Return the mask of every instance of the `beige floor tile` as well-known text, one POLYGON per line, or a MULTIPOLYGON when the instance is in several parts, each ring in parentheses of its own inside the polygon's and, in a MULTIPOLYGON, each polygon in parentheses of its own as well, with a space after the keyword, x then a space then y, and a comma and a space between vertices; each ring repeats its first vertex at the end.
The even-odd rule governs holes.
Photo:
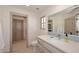
POLYGON ((27 48, 26 45, 26 41, 24 40, 19 40, 21 41, 14 42, 12 46, 12 53, 32 53, 32 48, 27 48))

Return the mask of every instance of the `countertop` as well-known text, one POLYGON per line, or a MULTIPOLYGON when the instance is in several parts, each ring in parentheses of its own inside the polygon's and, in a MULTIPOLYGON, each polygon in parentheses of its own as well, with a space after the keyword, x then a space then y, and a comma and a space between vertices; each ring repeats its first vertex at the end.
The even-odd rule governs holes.
POLYGON ((69 53, 79 53, 79 42, 77 42, 70 40, 67 41, 63 38, 59 39, 56 37, 51 38, 51 36, 49 35, 41 35, 39 36, 38 37, 38 38, 45 41, 49 44, 50 44, 63 51, 69 53))

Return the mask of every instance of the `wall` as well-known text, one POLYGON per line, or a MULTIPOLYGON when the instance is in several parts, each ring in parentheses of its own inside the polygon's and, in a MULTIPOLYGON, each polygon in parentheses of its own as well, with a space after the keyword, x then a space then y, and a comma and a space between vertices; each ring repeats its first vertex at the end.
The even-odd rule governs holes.
MULTIPOLYGON (((46 10, 44 10, 46 11, 39 15, 41 16, 39 17, 46 16, 47 19, 45 20, 48 21, 48 16, 55 14, 63 10, 72 6, 73 5, 58 5, 50 7, 46 10)), ((59 31, 64 32, 63 29, 64 31, 62 23, 64 21, 60 20, 57 20, 57 23, 61 24, 57 27, 60 27, 56 30, 59 31), (62 21, 62 22, 61 23, 61 21, 62 21)), ((48 30, 47 27, 48 29, 47 24, 46 22, 46 29, 45 30, 41 30, 40 28, 40 34, 48 34, 48 30)), ((58 26, 56 25, 54 25, 54 28, 58 26)), ((56 23, 56 22, 55 21, 55 23, 56 23)))
POLYGON ((3 37, 5 44, 4 52, 9 52, 10 51, 10 47, 11 35, 12 33, 11 32, 12 28, 11 30, 11 23, 12 25, 11 20, 11 11, 13 13, 17 13, 25 15, 28 17, 28 22, 27 20, 28 24, 28 40, 29 46, 31 44, 32 40, 36 39, 38 30, 38 16, 34 13, 25 9, 13 7, 11 6, 0 6, 1 9, 0 10, 1 14, 0 12, 1 17, 0 18, 2 26, 3 32, 3 37))

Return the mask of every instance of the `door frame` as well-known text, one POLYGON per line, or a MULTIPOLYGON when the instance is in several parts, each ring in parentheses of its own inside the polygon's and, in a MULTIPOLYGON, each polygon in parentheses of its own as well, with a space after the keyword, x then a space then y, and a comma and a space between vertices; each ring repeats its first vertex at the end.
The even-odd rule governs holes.
MULTIPOLYGON (((11 12, 10 15, 10 47, 9 51, 12 52, 12 38, 13 34, 12 36, 13 32, 12 34, 13 30, 12 32, 13 26, 12 28, 13 24, 13 15, 17 15, 20 16, 25 17, 24 23, 26 23, 26 28, 27 26, 26 31, 26 39, 25 39, 27 43, 26 42, 26 47, 28 47, 28 19, 27 15, 22 14, 14 12, 11 12)), ((25 31, 24 30, 24 32, 25 32, 25 31)))

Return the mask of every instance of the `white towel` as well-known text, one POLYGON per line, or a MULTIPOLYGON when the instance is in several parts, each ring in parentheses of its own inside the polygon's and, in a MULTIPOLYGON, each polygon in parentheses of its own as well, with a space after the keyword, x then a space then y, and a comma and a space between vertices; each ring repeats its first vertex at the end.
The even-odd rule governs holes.
POLYGON ((2 36, 3 32, 2 34, 2 28, 0 23, 0 52, 2 52, 3 47, 4 49, 4 45, 3 34, 2 36))

